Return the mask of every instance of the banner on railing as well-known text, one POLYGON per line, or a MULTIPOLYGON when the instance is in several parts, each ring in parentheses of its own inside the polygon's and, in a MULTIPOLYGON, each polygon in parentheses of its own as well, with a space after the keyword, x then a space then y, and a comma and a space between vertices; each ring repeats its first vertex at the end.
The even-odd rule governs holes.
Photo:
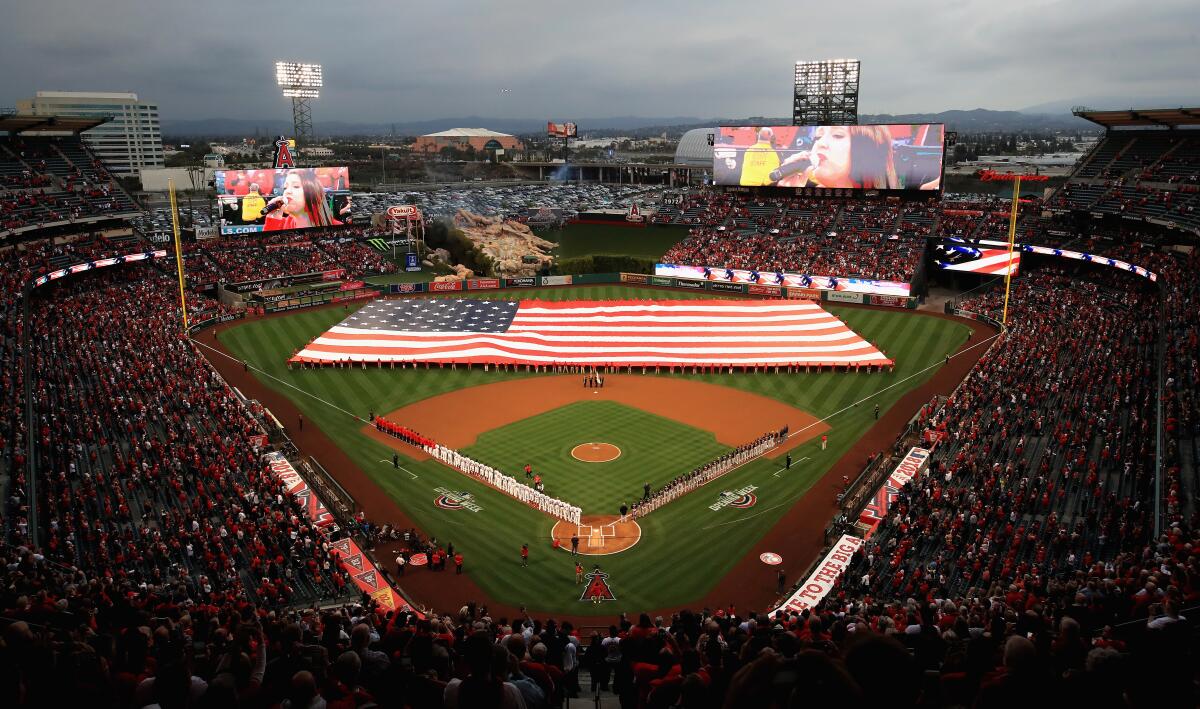
POLYGON ((165 258, 168 252, 164 250, 150 251, 126 254, 121 256, 109 257, 76 264, 43 274, 32 281, 32 286, 36 288, 66 276, 100 268, 152 259, 165 258))
MULTIPOLYGON (((330 540, 330 546, 338 552, 338 561, 359 589, 368 594, 385 610, 401 612, 418 612, 389 585, 373 562, 352 539, 347 537, 336 541, 330 540)), ((272 474, 285 488, 288 493, 304 508, 309 519, 322 534, 328 535, 327 529, 333 522, 333 518, 317 495, 281 453, 270 453, 264 457, 272 474)))
POLYGON ((860 549, 865 540, 844 534, 834 545, 805 581, 784 604, 771 613, 800 613, 813 608, 823 600, 833 588, 837 580, 849 565, 854 553, 860 549))
POLYGON ((899 462, 860 514, 860 521, 871 528, 873 533, 875 527, 885 519, 892 504, 898 497, 902 487, 925 470, 929 462, 931 452, 926 448, 913 447, 899 462))
POLYGON ((911 288, 909 283, 836 276, 821 276, 778 271, 738 269, 712 266, 695 266, 664 264, 655 264, 655 275, 717 282, 742 283, 810 288, 826 291, 844 291, 867 294, 878 294, 902 296, 906 297, 910 295, 911 288))

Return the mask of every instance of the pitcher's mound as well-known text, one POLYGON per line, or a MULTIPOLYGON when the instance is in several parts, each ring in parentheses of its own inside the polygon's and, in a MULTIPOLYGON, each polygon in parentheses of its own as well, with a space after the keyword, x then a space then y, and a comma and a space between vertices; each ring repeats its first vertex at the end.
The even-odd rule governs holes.
POLYGON ((559 520, 552 529, 552 538, 558 540, 561 549, 572 552, 571 539, 573 535, 579 538, 578 552, 582 555, 607 555, 627 550, 636 544, 641 538, 641 529, 637 522, 628 516, 622 521, 618 515, 583 515, 579 525, 559 520))
POLYGON ((572 457, 583 462, 600 463, 612 461, 620 457, 621 451, 618 447, 612 444, 596 442, 589 442, 575 446, 571 452, 572 457))

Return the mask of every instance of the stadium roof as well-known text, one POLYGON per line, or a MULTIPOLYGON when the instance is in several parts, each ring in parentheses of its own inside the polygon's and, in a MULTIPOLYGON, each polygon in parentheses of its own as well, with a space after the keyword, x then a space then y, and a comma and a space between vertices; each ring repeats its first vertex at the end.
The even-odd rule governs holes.
POLYGON ((428 134, 422 137, 514 137, 510 135, 481 128, 457 128, 428 134))
POLYGON ((716 133, 716 128, 700 128, 687 131, 681 138, 676 151, 674 163, 678 165, 686 165, 696 167, 706 167, 711 168, 713 163, 713 146, 710 138, 716 133))
POLYGON ((1200 126, 1200 108, 1171 108, 1167 109, 1136 109, 1095 111, 1084 109, 1073 110, 1074 115, 1080 117, 1107 128, 1130 127, 1159 127, 1176 128, 1182 126, 1200 126))
POLYGON ((59 134, 66 133, 77 134, 110 121, 112 117, 75 117, 8 114, 0 116, 0 131, 6 132, 10 135, 48 133, 59 134))

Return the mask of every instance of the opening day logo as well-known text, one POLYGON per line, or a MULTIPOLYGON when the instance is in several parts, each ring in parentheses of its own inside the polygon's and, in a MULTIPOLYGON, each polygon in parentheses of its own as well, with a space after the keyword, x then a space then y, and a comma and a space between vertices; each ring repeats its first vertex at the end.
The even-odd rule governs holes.
POLYGON ((483 508, 474 502, 472 497, 469 493, 461 492, 455 492, 443 487, 439 487, 434 490, 440 495, 435 500, 435 506, 441 509, 450 510, 461 510, 465 509, 476 513, 482 511, 483 508))
POLYGON ((733 507, 739 509, 746 509, 755 505, 757 501, 757 497, 753 494, 758 488, 752 484, 734 491, 722 491, 717 502, 709 506, 710 510, 717 511, 727 506, 733 507))

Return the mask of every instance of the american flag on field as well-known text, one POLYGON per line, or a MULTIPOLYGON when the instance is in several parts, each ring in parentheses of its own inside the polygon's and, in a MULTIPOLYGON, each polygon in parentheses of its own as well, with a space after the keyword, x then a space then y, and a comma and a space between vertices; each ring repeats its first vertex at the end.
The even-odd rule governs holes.
POLYGON ((799 364, 803 365, 892 364, 881 352, 812 301, 748 300, 585 301, 552 302, 533 300, 405 299, 373 301, 308 344, 292 358, 293 362, 319 363, 348 362, 422 362, 554 365, 752 365, 799 364))
MULTIPOLYGON (((936 247, 935 256, 938 266, 945 270, 953 270, 1000 276, 1008 275, 1009 255, 1007 248, 979 248, 970 244, 943 242, 936 247)), ((1019 267, 1020 251, 1014 251, 1011 258, 1012 275, 1016 275, 1019 267)))

